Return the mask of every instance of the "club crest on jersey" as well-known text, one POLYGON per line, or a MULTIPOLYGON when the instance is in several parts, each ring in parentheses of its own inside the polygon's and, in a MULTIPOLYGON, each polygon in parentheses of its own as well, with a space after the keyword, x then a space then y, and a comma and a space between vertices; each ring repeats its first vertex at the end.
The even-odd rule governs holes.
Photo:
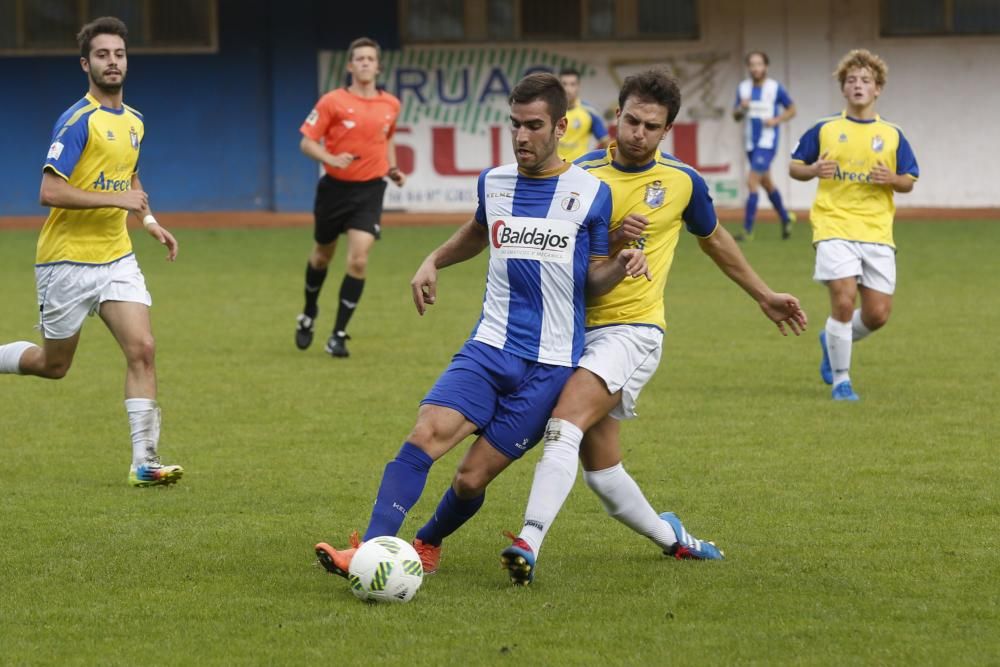
POLYGON ((847 135, 844 133, 840 133, 838 141, 841 143, 847 143, 848 139, 847 135))
POLYGON ((134 127, 130 127, 129 132, 129 136, 131 145, 134 150, 139 150, 139 140, 138 135, 134 127))
POLYGON ((569 212, 577 211, 580 207, 580 194, 576 192, 571 192, 569 197, 564 198, 561 202, 561 207, 565 210, 569 212))
POLYGON ((665 189, 662 185, 660 180, 657 180, 646 186, 645 199, 645 204, 651 208, 656 208, 663 205, 665 198, 665 189))
POLYGON ((881 152, 884 146, 884 141, 880 135, 875 135, 872 140, 871 148, 875 152, 881 152))

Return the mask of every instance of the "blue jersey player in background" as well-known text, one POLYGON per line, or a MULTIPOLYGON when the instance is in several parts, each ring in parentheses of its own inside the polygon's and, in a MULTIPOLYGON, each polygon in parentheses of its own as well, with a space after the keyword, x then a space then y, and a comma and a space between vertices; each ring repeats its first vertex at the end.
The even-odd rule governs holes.
MULTIPOLYGON (((486 485, 539 441, 561 389, 582 355, 584 341, 585 289, 592 294, 605 293, 627 276, 650 278, 643 252, 627 248, 608 260, 608 229, 612 206, 610 188, 580 168, 559 158, 556 146, 566 127, 567 98, 559 80, 551 74, 537 73, 525 77, 510 94, 511 135, 517 163, 484 170, 479 179, 476 215, 423 262, 410 284, 419 314, 436 301, 437 270, 473 258, 489 246, 490 258, 482 314, 470 337, 421 403, 416 424, 393 461, 387 463, 364 539, 396 534, 423 491, 431 465, 471 434, 477 435, 430 521, 418 531, 414 544, 427 573, 437 570, 441 541, 470 519, 484 503, 486 485)), ((330 572, 345 576, 359 542, 355 533, 350 548, 338 550, 323 542, 314 547, 320 563, 330 572)))
POLYGON ((770 201, 781 221, 783 239, 790 238, 791 226, 795 221, 794 214, 786 210, 779 192, 770 177, 769 169, 775 155, 780 136, 779 125, 795 116, 796 110, 794 103, 783 86, 775 80, 767 76, 769 61, 767 54, 761 51, 753 51, 747 54, 745 61, 750 76, 738 84, 733 116, 736 121, 744 121, 744 141, 750 167, 748 178, 748 195, 745 207, 744 230, 735 237, 738 241, 751 240, 758 202, 758 189, 762 184, 770 201))

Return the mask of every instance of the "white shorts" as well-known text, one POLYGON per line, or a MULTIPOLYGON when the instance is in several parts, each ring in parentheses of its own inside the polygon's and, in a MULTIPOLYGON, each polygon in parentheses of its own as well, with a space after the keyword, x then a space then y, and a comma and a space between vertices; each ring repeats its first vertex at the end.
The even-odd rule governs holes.
POLYGON ((895 250, 888 245, 835 239, 819 241, 816 247, 816 259, 814 280, 821 282, 845 278, 856 277, 861 285, 889 295, 894 294, 896 279, 895 250))
POLYGON ((613 418, 621 420, 634 418, 637 399, 643 387, 653 375, 659 363, 662 350, 663 332, 652 326, 614 325, 588 330, 585 335, 585 347, 579 366, 592 372, 603 380, 611 394, 621 390, 621 402, 609 413, 613 418))
POLYGON ((150 306, 152 302, 141 271, 134 256, 130 255, 108 264, 92 265, 61 263, 35 267, 37 292, 40 311, 39 329, 45 339, 69 339, 80 330, 86 317, 96 313, 101 303, 108 301, 136 302, 150 306))

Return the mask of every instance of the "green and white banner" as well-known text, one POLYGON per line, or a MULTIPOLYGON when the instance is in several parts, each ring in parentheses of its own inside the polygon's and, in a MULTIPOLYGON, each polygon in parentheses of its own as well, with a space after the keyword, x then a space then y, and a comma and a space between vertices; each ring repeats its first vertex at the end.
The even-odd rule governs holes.
MULTIPOLYGON (((557 46, 527 45, 497 47, 441 46, 417 47, 383 53, 380 83, 403 103, 395 137, 400 165, 409 177, 404 188, 388 187, 385 207, 418 211, 470 211, 476 206, 476 176, 484 168, 514 161, 510 142, 507 99, 511 89, 522 76, 534 71, 553 71, 569 66, 581 72, 582 99, 599 110, 609 127, 613 127, 618 91, 626 75, 653 67, 667 69, 681 84, 683 104, 675 126, 661 148, 701 171, 710 184, 715 201, 722 206, 737 204, 744 163, 740 128, 729 119, 737 82, 743 72, 739 54, 718 52, 665 53, 661 45, 645 44, 627 49, 589 51, 578 45, 557 46)), ((320 52, 320 94, 346 83, 346 52, 320 52)))

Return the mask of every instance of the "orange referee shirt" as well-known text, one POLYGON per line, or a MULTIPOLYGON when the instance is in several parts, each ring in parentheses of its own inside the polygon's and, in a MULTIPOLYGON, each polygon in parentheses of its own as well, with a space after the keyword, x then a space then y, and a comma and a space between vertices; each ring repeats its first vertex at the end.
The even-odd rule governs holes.
POLYGON ((300 128, 300 132, 307 137, 323 144, 328 152, 334 154, 347 152, 355 156, 355 160, 346 168, 341 169, 323 165, 328 175, 336 180, 357 182, 375 180, 388 174, 387 143, 394 133, 396 121, 400 110, 400 102, 395 96, 380 90, 375 97, 366 98, 355 95, 346 88, 339 88, 322 96, 300 128))

